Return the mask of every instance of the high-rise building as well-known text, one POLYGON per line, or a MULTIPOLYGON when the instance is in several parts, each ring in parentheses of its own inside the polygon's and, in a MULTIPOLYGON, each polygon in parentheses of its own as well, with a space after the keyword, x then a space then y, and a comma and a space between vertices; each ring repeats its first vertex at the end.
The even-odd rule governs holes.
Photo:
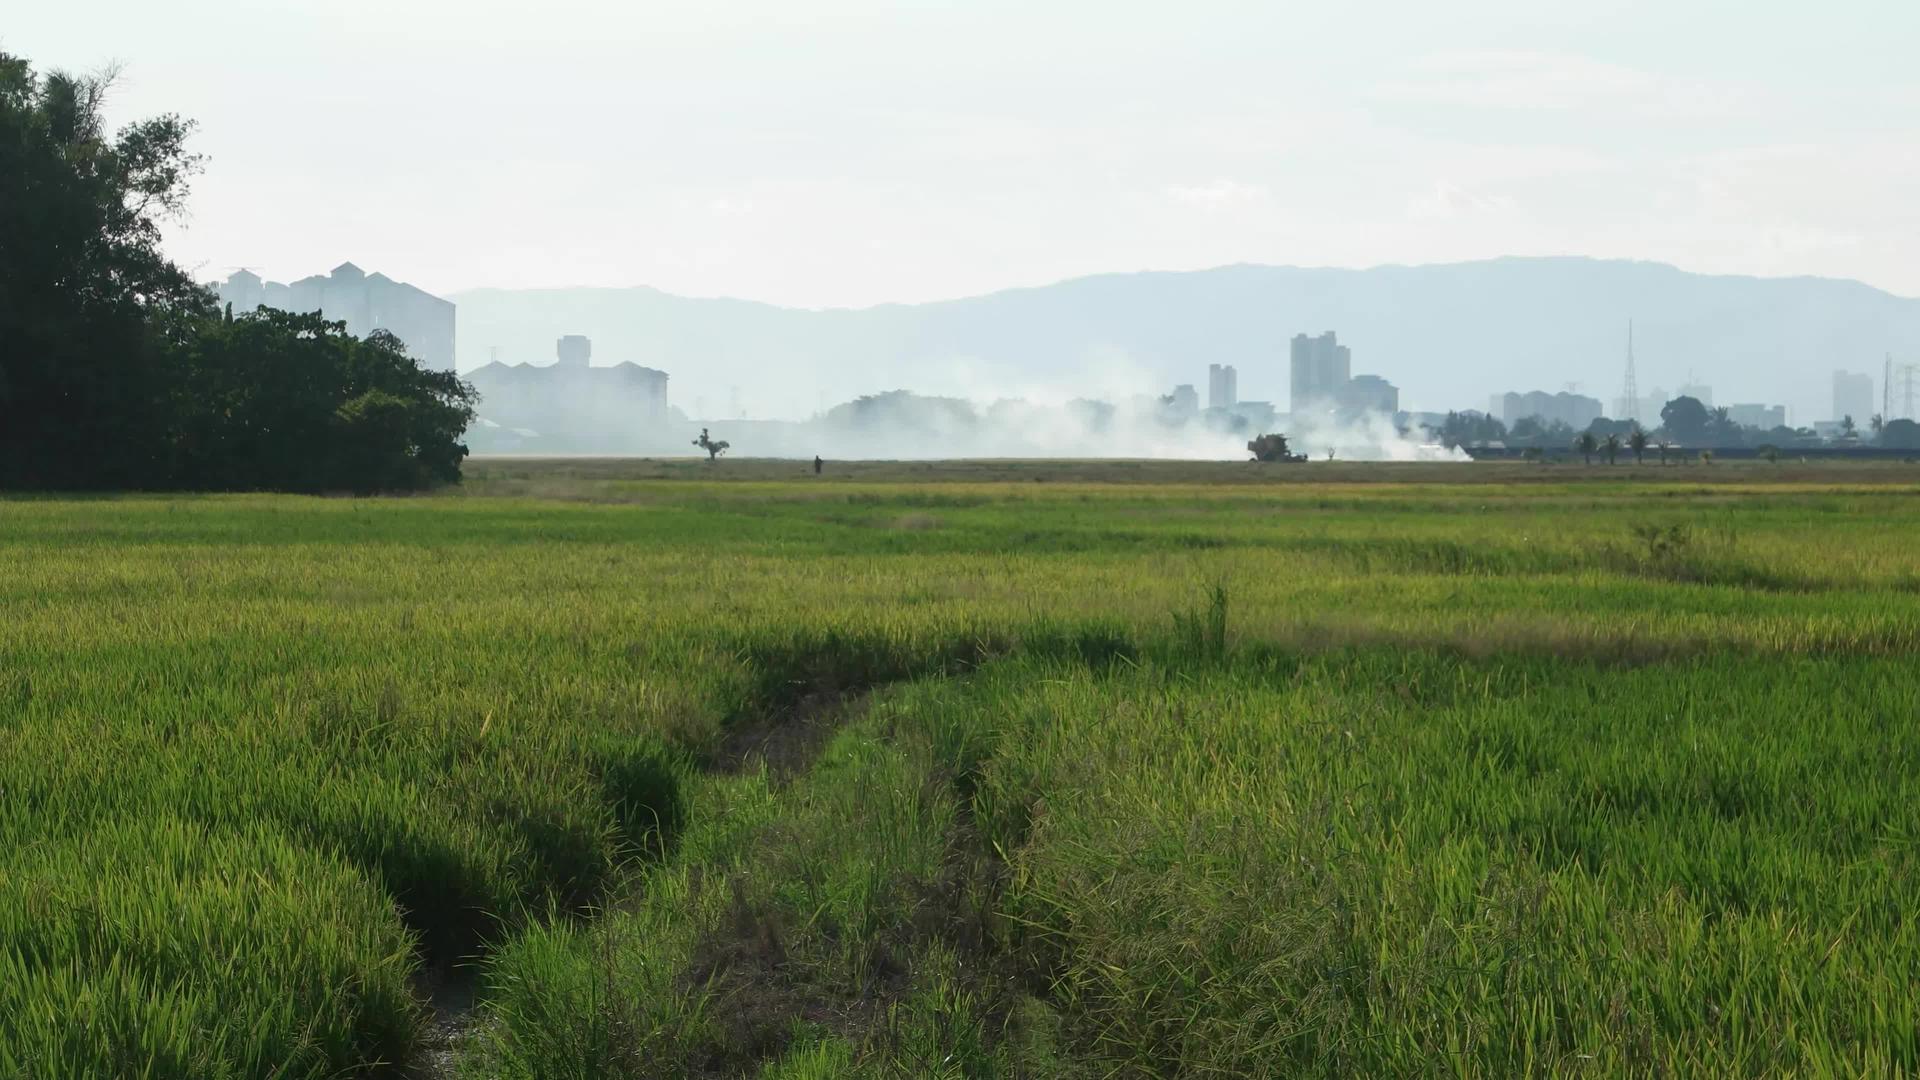
POLYGON ((1858 425, 1865 425, 1875 412, 1872 376, 1864 373, 1855 374, 1836 370, 1833 375, 1833 419, 1837 421, 1851 415, 1858 425))
POLYGON ((349 261, 324 276, 314 275, 289 284, 265 281, 250 271, 241 268, 216 288, 221 302, 230 304, 237 315, 263 306, 296 313, 316 312, 328 319, 344 322, 349 332, 362 338, 376 330, 386 330, 401 340, 410 354, 428 368, 454 371, 455 305, 408 284, 397 282, 380 273, 368 274, 349 261))
POLYGON ((1770 406, 1762 404, 1735 404, 1728 407, 1730 419, 1744 427, 1752 427, 1768 430, 1786 425, 1786 411, 1784 406, 1770 406))
POLYGON ((556 361, 558 365, 566 367, 589 367, 591 352, 591 343, 589 338, 583 335, 565 335, 556 341, 556 361))
POLYGON ((1535 418, 1545 425, 1561 421, 1576 430, 1584 430, 1602 414, 1601 402, 1595 398, 1568 392, 1549 394, 1541 390, 1527 393, 1508 393, 1502 396, 1500 414, 1502 421, 1510 427, 1520 420, 1535 418))
POLYGON ((1670 398, 1664 389, 1656 387, 1636 401, 1630 403, 1623 397, 1612 400, 1613 411, 1608 415, 1614 419, 1628 419, 1636 416, 1643 429, 1651 430, 1660 426, 1662 410, 1670 398))
POLYGON ((619 451, 636 444, 632 441, 650 431, 660 431, 671 419, 668 403, 668 373, 628 362, 596 367, 587 364, 592 349, 588 337, 571 334, 556 341, 557 362, 537 365, 529 363, 510 365, 496 360, 465 375, 481 395, 481 421, 475 430, 484 433, 488 428, 511 431, 520 438, 538 439, 537 445, 556 451, 619 451))
POLYGON ((1381 376, 1363 374, 1352 377, 1339 390, 1337 400, 1341 411, 1349 413, 1376 412, 1391 415, 1399 411, 1398 388, 1381 376))
POLYGON ((1218 409, 1232 409, 1237 402, 1237 371, 1233 365, 1209 364, 1209 377, 1208 407, 1218 409))
POLYGON ((1295 418, 1331 409, 1338 404, 1341 390, 1350 379, 1351 355, 1349 348, 1338 344, 1335 332, 1330 330, 1314 338, 1302 333, 1292 338, 1290 364, 1290 409, 1295 418))
POLYGON ((1277 420, 1277 413, 1271 402, 1254 400, 1241 400, 1236 402, 1229 411, 1231 415, 1240 418, 1257 431, 1264 432, 1273 430, 1277 420))
POLYGON ((1693 397, 1708 409, 1714 408, 1713 393, 1710 385, 1695 383, 1688 383, 1680 386, 1675 397, 1693 397))
POLYGON ((1199 397, 1192 384, 1179 384, 1174 389, 1168 400, 1168 408, 1173 415, 1182 419, 1189 418, 1197 414, 1199 410, 1199 397))

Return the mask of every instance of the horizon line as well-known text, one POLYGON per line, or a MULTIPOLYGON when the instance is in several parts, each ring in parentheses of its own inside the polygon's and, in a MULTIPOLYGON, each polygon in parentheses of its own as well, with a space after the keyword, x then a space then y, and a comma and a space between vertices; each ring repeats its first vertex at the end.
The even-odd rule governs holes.
POLYGON ((798 305, 729 294, 703 294, 676 292, 650 284, 584 284, 512 286, 481 285, 458 288, 434 295, 447 298, 476 293, 539 293, 593 291, 618 292, 647 291, 678 299, 747 304, 792 311, 817 312, 860 312, 899 307, 917 307, 964 302, 1106 278, 1195 275, 1242 269, 1361 274, 1398 270, 1416 270, 1461 267, 1504 262, 1576 262, 1635 265, 1660 268, 1693 277, 1771 282, 1818 281, 1863 287, 1899 300, 1920 300, 1920 296, 1907 296, 1857 278, 1837 277, 1811 273, 1775 275, 1697 271, 1657 259, 1582 255, 1506 255, 1432 262, 1387 262, 1361 266, 1314 265, 1241 261, 1182 269, 1146 269, 1094 271, 1032 284, 1015 284, 964 294, 921 300, 890 300, 861 304, 798 305))

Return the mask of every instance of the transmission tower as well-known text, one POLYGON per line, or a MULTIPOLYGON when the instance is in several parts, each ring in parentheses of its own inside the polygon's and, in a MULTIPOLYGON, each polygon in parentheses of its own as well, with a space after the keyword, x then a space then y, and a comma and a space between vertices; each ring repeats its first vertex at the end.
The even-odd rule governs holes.
POLYGON ((1903 397, 1903 416, 1910 419, 1916 418, 1915 409, 1915 376, 1920 373, 1920 363, 1908 362, 1898 365, 1896 369, 1901 378, 1903 397))
POLYGON ((1637 427, 1640 423, 1639 410, 1640 403, 1638 394, 1633 341, 1633 324, 1630 318, 1627 345, 1627 353, 1625 379, 1625 402, 1626 418, 1637 427))

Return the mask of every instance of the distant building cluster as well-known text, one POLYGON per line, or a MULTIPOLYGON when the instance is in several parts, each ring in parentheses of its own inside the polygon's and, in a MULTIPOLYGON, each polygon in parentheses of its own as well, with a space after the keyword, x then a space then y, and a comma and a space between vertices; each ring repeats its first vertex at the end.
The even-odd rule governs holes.
POLYGON ((345 262, 324 276, 313 275, 288 284, 266 281, 244 267, 229 276, 216 290, 221 302, 240 314, 266 307, 297 313, 319 313, 328 319, 344 322, 349 332, 362 338, 376 330, 386 330, 404 342, 408 353, 427 367, 451 372, 455 366, 455 304, 379 273, 367 274, 351 262, 345 262))
POLYGON ((1744 427, 1752 427, 1770 431, 1787 425, 1786 410, 1784 406, 1749 403, 1728 406, 1728 416, 1734 422, 1744 427))
POLYGON ((1290 386, 1292 415, 1297 419, 1330 413, 1348 415, 1372 412, 1394 415, 1399 409, 1398 388, 1378 375, 1351 375, 1351 348, 1338 343, 1336 332, 1329 330, 1316 337, 1301 333, 1292 338, 1290 358, 1290 386))
MULTIPOLYGON (((1675 397, 1691 397, 1698 401, 1704 406, 1710 409, 1714 408, 1713 390, 1710 385, 1698 383, 1687 383, 1680 386, 1675 397)), ((1658 416, 1658 409, 1654 414, 1658 416)))
POLYGON ((1602 415, 1602 404, 1598 399, 1567 391, 1552 393, 1534 391, 1525 393, 1510 392, 1496 397, 1490 404, 1489 412, 1499 417, 1509 428, 1519 421, 1532 418, 1545 425, 1563 423, 1576 430, 1584 430, 1602 415))
POLYGON ((581 335, 566 335, 555 341, 556 362, 544 365, 493 361, 465 376, 480 393, 481 432, 490 443, 535 443, 543 449, 593 448, 626 445, 669 420, 668 373, 629 362, 597 367, 591 364, 591 339, 581 335))
POLYGON ((1658 425, 1661 411, 1671 398, 1664 389, 1656 387, 1648 394, 1637 398, 1631 402, 1623 396, 1614 398, 1612 417, 1619 419, 1637 418, 1645 428, 1652 429, 1658 425))

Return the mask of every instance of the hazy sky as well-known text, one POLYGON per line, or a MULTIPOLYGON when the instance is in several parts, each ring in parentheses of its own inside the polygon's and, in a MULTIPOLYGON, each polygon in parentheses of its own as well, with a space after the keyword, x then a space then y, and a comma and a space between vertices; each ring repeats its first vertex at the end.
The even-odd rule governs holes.
POLYGON ((1920 3, 1915 0, 1648 0, 1252 3, 996 2, 490 0, 98 0, 13 4, 0 28, 0 47, 51 67, 124 63, 118 117, 176 110, 201 122, 195 146, 210 157, 188 223, 170 236, 175 256, 211 278, 240 263, 286 279, 349 259, 441 293, 476 286, 653 285, 669 291, 825 306, 944 298, 1098 271, 1193 268, 1239 261, 1345 266, 1446 261, 1506 254, 1582 254, 1657 259, 1700 271, 1852 277, 1912 297, 1920 282, 1920 3))

